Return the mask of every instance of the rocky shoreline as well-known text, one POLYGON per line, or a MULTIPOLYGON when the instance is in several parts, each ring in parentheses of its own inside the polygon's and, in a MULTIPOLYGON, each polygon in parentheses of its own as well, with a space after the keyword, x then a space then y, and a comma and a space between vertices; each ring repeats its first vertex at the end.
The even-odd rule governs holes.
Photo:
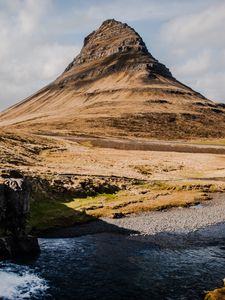
POLYGON ((99 220, 90 222, 85 224, 77 225, 73 227, 52 229, 42 233, 40 236, 50 238, 69 238, 84 235, 100 233, 117 233, 128 234, 132 236, 139 235, 143 237, 156 237, 159 233, 162 237, 162 234, 171 235, 171 234, 182 235, 199 232, 207 228, 210 239, 210 233, 211 227, 213 232, 212 236, 217 233, 215 237, 225 238, 225 216, 224 212, 225 206, 225 193, 215 193, 212 200, 199 204, 188 207, 179 207, 161 211, 156 211, 138 214, 116 219, 108 218, 100 218, 99 220))
POLYGON ((210 201, 206 201, 200 204, 195 205, 188 207, 180 207, 167 210, 145 213, 128 218, 116 219, 104 219, 112 224, 131 230, 139 231, 143 235, 149 235, 156 234, 161 232, 184 233, 195 231, 201 228, 225 222, 225 216, 224 212, 225 206, 225 193, 215 193, 210 201))

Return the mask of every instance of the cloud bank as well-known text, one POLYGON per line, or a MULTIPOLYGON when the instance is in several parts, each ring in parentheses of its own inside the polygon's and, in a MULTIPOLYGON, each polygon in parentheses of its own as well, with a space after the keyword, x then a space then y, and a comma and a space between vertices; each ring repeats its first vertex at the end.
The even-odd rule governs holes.
POLYGON ((30 0, 24 1, 16 0, 10 1, 1 1, 0 10, 0 61, 1 65, 0 72, 0 109, 3 109, 34 92, 43 85, 55 78, 56 75, 65 68, 66 64, 70 62, 79 49, 76 45, 60 43, 60 39, 57 41, 52 40, 50 35, 46 27, 48 16, 48 11, 52 6, 51 1, 45 0, 30 0))
POLYGON ((171 60, 175 63, 172 69, 179 79, 183 80, 197 90, 202 92, 209 98, 221 100, 225 100, 225 37, 224 33, 225 15, 225 1, 212 1, 215 2, 204 9, 197 12, 178 17, 164 24, 161 30, 161 37, 170 53, 171 60))

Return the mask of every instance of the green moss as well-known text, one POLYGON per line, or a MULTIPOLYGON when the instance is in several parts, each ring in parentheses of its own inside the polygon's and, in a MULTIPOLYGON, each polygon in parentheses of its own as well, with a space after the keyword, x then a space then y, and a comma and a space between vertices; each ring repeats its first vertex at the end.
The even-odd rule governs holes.
POLYGON ((86 222, 90 220, 90 217, 83 213, 75 211, 69 208, 65 205, 56 201, 48 200, 49 201, 41 201, 32 203, 30 216, 28 224, 28 231, 37 231, 37 232, 51 228, 71 226, 75 224, 80 223, 86 222))
POLYGON ((86 204, 90 203, 94 204, 92 203, 97 202, 100 200, 104 200, 103 199, 107 201, 108 200, 112 200, 117 198, 117 194, 112 194, 102 193, 104 194, 99 194, 95 196, 90 196, 86 198, 82 198, 72 199, 77 201, 76 202, 79 206, 79 202, 81 204, 86 203, 86 204))
POLYGON ((171 183, 167 182, 160 181, 157 181, 153 182, 149 184, 144 184, 139 186, 140 189, 146 189, 155 191, 158 190, 156 191, 169 190, 182 190, 182 187, 179 185, 175 185, 171 183))
POLYGON ((77 210, 80 211, 84 211, 84 209, 89 209, 93 207, 97 207, 102 206, 102 202, 106 203, 112 201, 113 199, 113 202, 119 200, 119 196, 120 192, 116 194, 108 194, 104 193, 102 194, 98 194, 98 195, 85 198, 78 198, 74 199, 68 203, 65 203, 66 206, 77 210))
POLYGON ((49 195, 45 192, 38 189, 32 193, 32 198, 30 214, 27 226, 27 231, 30 232, 37 233, 51 228, 72 226, 76 224, 81 223, 88 222, 94 218, 84 213, 70 208, 65 205, 65 200, 63 196, 62 199, 54 197, 49 193, 49 195))
POLYGON ((99 194, 96 196, 84 198, 75 199, 69 191, 67 192, 63 190, 56 192, 53 187, 49 183, 48 178, 41 178, 41 180, 34 180, 32 184, 33 188, 31 198, 31 207, 29 220, 27 226, 27 232, 37 233, 51 228, 72 226, 78 223, 84 223, 94 219, 94 217, 86 214, 84 210, 84 204, 90 207, 97 206, 101 203, 100 199, 105 199, 105 201, 116 198, 116 194, 99 194), (67 204, 71 202, 75 204, 74 207, 71 207, 67 204))

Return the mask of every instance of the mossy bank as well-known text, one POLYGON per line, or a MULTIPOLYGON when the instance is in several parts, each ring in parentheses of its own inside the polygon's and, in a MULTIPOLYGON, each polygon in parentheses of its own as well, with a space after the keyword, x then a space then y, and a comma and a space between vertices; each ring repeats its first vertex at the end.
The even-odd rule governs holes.
POLYGON ((138 214, 142 212, 168 209, 174 207, 187 207, 201 203, 201 202, 211 200, 214 192, 225 192, 225 185, 221 184, 212 184, 194 181, 190 182, 172 182, 154 181, 150 182, 134 179, 114 177, 104 177, 68 175, 61 176, 55 175, 40 176, 31 178, 33 188, 31 200, 31 210, 27 230, 32 233, 38 234, 50 229, 55 228, 67 227, 92 221, 102 217, 119 218, 134 214, 138 214))

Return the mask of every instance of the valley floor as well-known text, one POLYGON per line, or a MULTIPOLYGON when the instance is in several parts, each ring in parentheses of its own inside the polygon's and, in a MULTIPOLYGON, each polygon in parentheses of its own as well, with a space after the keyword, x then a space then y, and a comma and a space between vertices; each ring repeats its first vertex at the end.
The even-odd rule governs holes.
POLYGON ((32 178, 34 188, 30 228, 34 227, 36 231, 58 226, 68 226, 78 223, 104 217, 118 218, 133 214, 151 211, 163 210, 173 207, 185 207, 198 204, 210 200, 216 192, 225 193, 225 140, 172 141, 154 141, 91 137, 86 136, 50 135, 41 136, 24 132, 9 132, 1 131, 0 136, 1 140, 0 149, 0 170, 5 171, 15 168, 20 170, 32 178), (154 147, 150 152, 149 148, 154 147), (161 151, 157 150, 161 147, 161 151))

